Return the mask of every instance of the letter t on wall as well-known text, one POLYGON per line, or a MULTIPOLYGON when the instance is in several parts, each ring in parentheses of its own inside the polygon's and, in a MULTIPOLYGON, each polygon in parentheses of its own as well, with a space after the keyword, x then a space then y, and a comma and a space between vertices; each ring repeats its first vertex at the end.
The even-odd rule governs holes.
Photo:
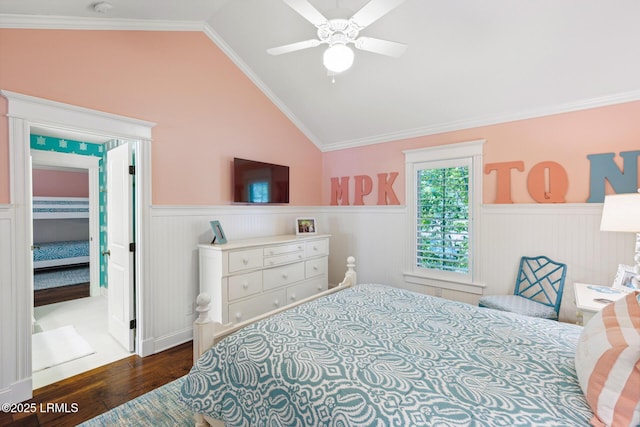
POLYGON ((524 161, 514 161, 512 162, 489 163, 485 165, 484 174, 490 174, 494 169, 496 172, 496 178, 497 182, 496 197, 494 203, 499 204, 512 204, 513 202, 511 198, 511 169, 515 169, 521 172, 524 172, 524 161))

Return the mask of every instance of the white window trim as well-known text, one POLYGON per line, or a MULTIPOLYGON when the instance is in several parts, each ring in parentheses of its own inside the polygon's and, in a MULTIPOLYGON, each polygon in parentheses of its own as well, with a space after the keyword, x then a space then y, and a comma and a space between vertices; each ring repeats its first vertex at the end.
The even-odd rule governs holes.
POLYGON ((408 253, 404 276, 406 281, 410 283, 432 286, 459 291, 481 294, 484 285, 477 283, 480 273, 479 257, 480 237, 479 217, 481 213, 482 193, 482 172, 483 164, 482 155, 484 140, 475 140, 461 143, 403 151, 405 155, 406 191, 406 203, 409 217, 407 222, 409 241, 408 253), (470 238, 469 261, 469 274, 465 275, 424 269, 418 269, 415 265, 417 240, 415 231, 416 217, 416 165, 426 162, 433 162, 460 159, 471 159, 469 217, 470 238))

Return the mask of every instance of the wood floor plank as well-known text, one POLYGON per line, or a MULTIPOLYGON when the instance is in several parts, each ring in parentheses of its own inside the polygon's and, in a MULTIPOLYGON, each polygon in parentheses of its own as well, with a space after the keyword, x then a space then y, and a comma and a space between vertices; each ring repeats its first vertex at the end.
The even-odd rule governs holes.
POLYGON ((103 413, 154 389, 162 386, 188 373, 192 365, 192 341, 160 353, 143 358, 132 356, 44 387, 34 391, 33 398, 25 403, 36 403, 36 413, 10 414, 0 412, 0 427, 12 427, 73 426, 103 413), (75 413, 73 404, 78 405, 75 413))

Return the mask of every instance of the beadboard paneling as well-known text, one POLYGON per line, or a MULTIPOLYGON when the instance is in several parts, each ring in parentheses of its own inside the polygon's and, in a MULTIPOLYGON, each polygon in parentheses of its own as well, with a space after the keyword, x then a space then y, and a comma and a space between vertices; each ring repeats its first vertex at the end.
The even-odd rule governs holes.
POLYGON ((257 206, 235 206, 205 207, 153 207, 151 211, 151 282, 148 288, 153 307, 145 323, 151 326, 142 331, 144 340, 153 342, 155 352, 191 339, 191 329, 194 318, 194 304, 199 289, 197 244, 212 242, 213 234, 209 222, 213 220, 219 220, 228 239, 232 240, 270 235, 295 233, 295 218, 302 216, 316 217, 320 232, 325 232, 326 228, 319 216, 319 209, 311 207, 257 206))
POLYGON ((9 205, 0 205, 0 353, 2 357, 0 363, 0 402, 4 403, 12 401, 12 383, 16 381, 15 356, 13 349, 15 348, 15 309, 12 303, 13 285, 13 253, 12 246, 13 234, 12 230, 13 220, 13 212, 9 205))
POLYGON ((510 293, 513 289, 519 258, 524 255, 534 256, 544 255, 568 265, 564 295, 560 316, 562 320, 575 321, 575 304, 573 298, 573 283, 578 282, 611 285, 619 263, 633 263, 633 256, 635 236, 630 233, 613 233, 600 231, 602 204, 569 204, 565 205, 485 205, 482 210, 482 249, 481 254, 482 280, 486 285, 485 293, 510 293))
MULTIPOLYGON (((152 212, 152 270, 150 287, 152 306, 145 323, 151 326, 143 332, 145 339, 154 342, 157 351, 190 339, 190 327, 194 318, 193 305, 198 292, 198 267, 197 244, 210 242, 213 235, 208 221, 220 220, 228 239, 233 239, 293 233, 295 217, 310 216, 317 218, 319 232, 331 234, 329 265, 329 283, 338 283, 343 277, 347 256, 355 255, 359 283, 384 283, 424 293, 475 304, 479 296, 449 289, 405 283, 403 275, 406 264, 407 208, 399 206, 261 207, 243 206, 224 206, 220 207, 153 207, 152 212)), ((485 285, 484 294, 512 293, 519 258, 524 255, 544 255, 567 264, 568 270, 561 315, 562 320, 575 321, 575 305, 573 299, 573 281, 611 285, 619 263, 632 264, 635 236, 623 233, 608 233, 599 231, 602 204, 569 204, 564 205, 486 205, 482 207, 479 222, 482 237, 479 256, 480 276, 477 281, 485 285)))

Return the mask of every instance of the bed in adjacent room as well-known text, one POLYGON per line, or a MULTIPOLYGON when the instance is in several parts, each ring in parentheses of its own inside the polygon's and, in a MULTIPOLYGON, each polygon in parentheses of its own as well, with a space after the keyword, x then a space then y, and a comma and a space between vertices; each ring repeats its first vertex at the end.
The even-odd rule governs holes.
POLYGON ((89 296, 90 292, 89 264, 90 260, 90 245, 88 237, 89 202, 88 198, 80 197, 33 197, 34 238, 33 252, 34 268, 34 305, 37 306, 89 296))
MULTIPOLYGON (((181 399, 196 415, 197 424, 205 420, 215 426, 415 426, 588 426, 594 416, 576 373, 576 350, 583 330, 580 326, 497 311, 381 285, 372 284, 352 286, 263 319, 227 336, 200 356, 184 382, 181 399)), ((202 327, 210 323, 200 319, 195 326, 196 342, 207 338, 202 327)))

